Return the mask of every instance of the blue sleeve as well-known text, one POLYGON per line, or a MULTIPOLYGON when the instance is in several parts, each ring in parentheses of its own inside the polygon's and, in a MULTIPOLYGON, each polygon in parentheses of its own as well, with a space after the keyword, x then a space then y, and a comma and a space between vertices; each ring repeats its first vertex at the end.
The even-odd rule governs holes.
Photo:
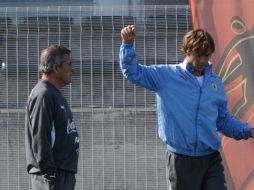
POLYGON ((138 63, 136 53, 134 48, 132 44, 126 44, 122 43, 119 54, 120 64, 120 68, 124 77, 133 82, 133 83, 146 88, 153 91, 157 91, 159 89, 160 81, 161 80, 159 76, 158 67, 154 66, 148 66, 142 65, 138 63))
POLYGON ((233 138, 237 140, 243 139, 247 139, 251 137, 251 129, 253 128, 246 123, 240 121, 230 114, 227 107, 227 102, 225 101, 219 108, 218 112, 217 127, 218 131, 222 132, 225 135, 229 137, 233 138))

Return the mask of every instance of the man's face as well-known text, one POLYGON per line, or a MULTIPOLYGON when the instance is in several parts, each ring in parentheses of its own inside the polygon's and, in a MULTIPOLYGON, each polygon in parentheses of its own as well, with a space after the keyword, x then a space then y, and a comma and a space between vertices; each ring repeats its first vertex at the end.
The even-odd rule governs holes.
POLYGON ((71 59, 71 56, 68 54, 67 53, 64 57, 64 62, 62 66, 57 68, 56 77, 58 81, 60 86, 64 86, 69 84, 70 82, 71 84, 72 79, 73 67, 71 59))
POLYGON ((198 76, 203 75, 203 71, 206 66, 208 65, 208 61, 210 57, 210 55, 208 56, 205 55, 199 56, 194 53, 189 53, 186 58, 187 58, 188 63, 192 65, 194 69, 194 74, 198 76))

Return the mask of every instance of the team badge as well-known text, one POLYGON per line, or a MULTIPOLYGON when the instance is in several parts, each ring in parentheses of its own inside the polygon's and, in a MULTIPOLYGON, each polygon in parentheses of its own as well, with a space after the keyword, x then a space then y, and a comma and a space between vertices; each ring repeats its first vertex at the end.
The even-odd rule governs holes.
POLYGON ((212 89, 215 91, 217 91, 217 86, 213 81, 212 83, 212 89))

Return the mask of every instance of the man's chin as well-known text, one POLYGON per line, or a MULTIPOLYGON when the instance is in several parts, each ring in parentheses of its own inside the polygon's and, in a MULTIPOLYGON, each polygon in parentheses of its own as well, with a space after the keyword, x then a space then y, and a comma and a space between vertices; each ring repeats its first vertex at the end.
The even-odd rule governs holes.
POLYGON ((64 86, 66 86, 72 83, 72 81, 66 81, 64 84, 64 86))

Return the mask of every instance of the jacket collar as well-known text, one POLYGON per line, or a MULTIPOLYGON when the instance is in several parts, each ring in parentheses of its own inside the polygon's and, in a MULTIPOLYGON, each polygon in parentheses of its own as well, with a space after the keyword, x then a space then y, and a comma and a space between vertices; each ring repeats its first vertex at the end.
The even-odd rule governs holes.
MULTIPOLYGON (((188 64, 188 62, 186 58, 184 60, 180 65, 182 68, 182 69, 186 71, 186 70, 193 74, 194 70, 191 64, 188 64)), ((212 64, 209 60, 208 64, 204 69, 204 74, 206 75, 211 73, 212 71, 212 64)))

